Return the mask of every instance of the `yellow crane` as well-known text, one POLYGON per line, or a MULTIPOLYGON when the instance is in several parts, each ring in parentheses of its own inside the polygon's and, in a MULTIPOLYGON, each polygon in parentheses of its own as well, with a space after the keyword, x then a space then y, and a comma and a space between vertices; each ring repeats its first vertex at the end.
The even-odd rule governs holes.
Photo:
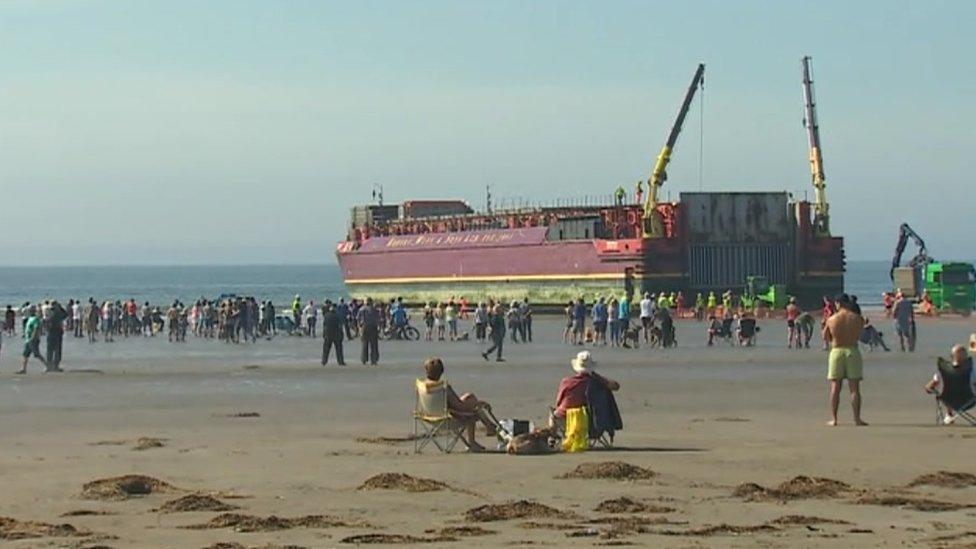
POLYGON ((829 206, 826 199, 825 190, 825 179, 814 92, 810 56, 804 56, 801 60, 805 106, 805 112, 804 125, 807 131, 809 144, 809 158, 812 182, 815 191, 813 226, 815 236, 825 237, 830 236, 829 220, 829 206))
POLYGON ((664 234, 663 222, 660 214, 656 209, 658 202, 660 188, 667 179, 666 169, 670 161, 672 153, 692 101, 697 90, 704 85, 704 76, 705 64, 699 64, 691 82, 665 144, 658 155, 652 172, 648 182, 648 194, 644 205, 643 220, 643 237, 648 238, 662 238, 664 234))

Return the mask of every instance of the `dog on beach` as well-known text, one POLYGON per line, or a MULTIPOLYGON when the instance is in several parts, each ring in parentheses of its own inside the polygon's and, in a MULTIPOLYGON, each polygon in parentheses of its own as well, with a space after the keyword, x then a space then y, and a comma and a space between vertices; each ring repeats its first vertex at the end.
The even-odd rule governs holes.
POLYGON ((542 428, 533 430, 533 431, 515 436, 508 443, 506 449, 507 453, 511 455, 538 455, 551 453, 554 451, 551 445, 551 441, 555 439, 556 434, 554 428, 542 428))
POLYGON ((640 334, 641 326, 635 326, 627 329, 623 336, 623 347, 637 349, 640 345, 640 334))
POLYGON ((660 346, 663 340, 663 333, 660 327, 655 325, 651 325, 648 329, 648 334, 649 344, 652 348, 656 348, 660 346))

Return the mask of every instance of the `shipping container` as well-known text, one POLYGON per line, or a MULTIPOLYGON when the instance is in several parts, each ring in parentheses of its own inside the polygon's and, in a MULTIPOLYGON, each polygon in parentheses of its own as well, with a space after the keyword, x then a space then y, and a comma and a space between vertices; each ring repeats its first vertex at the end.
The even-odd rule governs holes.
POLYGON ((692 193, 681 193, 681 204, 687 225, 689 240, 693 242, 724 243, 760 243, 783 242, 791 239, 793 228, 788 202, 788 194, 784 192, 722 193, 692 193))
POLYGON ((367 225, 375 225, 395 221, 399 216, 399 206, 395 205, 368 205, 366 206, 356 206, 352 208, 351 215, 351 220, 353 227, 361 227, 367 225))
POLYGON ((472 209, 464 201, 456 200, 411 200, 403 203, 401 211, 404 218, 416 218, 442 216, 447 216, 468 215, 474 213, 472 209))

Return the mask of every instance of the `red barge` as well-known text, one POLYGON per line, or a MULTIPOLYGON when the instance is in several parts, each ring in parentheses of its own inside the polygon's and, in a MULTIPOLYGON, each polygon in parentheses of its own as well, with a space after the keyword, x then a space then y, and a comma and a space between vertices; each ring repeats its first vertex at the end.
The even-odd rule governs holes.
POLYGON ((793 201, 787 192, 681 192, 678 202, 658 202, 658 190, 666 179, 666 167, 695 90, 702 86, 704 66, 700 65, 649 180, 647 200, 629 200, 621 189, 603 204, 475 212, 463 201, 409 201, 399 205, 354 206, 347 238, 338 244, 335 254, 352 297, 401 298, 416 303, 466 296, 472 302, 489 296, 504 301, 528 297, 538 304, 561 304, 570 299, 664 291, 681 291, 692 299, 696 292, 740 291, 748 275, 766 276, 771 283, 783 285, 806 306, 816 305, 822 296, 843 291, 845 260, 842 238, 830 235, 808 57, 804 59, 804 87, 815 201, 793 201))

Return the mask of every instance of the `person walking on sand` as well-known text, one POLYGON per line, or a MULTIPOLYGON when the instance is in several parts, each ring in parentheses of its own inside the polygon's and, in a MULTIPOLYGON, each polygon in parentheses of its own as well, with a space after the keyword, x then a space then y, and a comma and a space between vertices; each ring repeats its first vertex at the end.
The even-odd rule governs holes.
POLYGON ((343 350, 343 323, 337 308, 333 303, 327 302, 324 308, 325 312, 323 316, 322 326, 323 344, 323 351, 321 363, 324 366, 328 364, 330 353, 334 347, 337 364, 341 366, 345 366, 343 350))
POLYGON ((26 374, 28 361, 32 356, 40 360, 47 370, 48 366, 43 356, 41 355, 39 346, 40 344, 41 321, 38 315, 36 307, 30 306, 26 315, 22 331, 25 343, 22 355, 23 358, 22 367, 16 374, 26 374))
POLYGON ((485 361, 489 360, 489 356, 492 352, 496 352, 496 362, 504 362, 504 358, 502 357, 506 327, 506 320, 505 315, 500 304, 495 304, 489 319, 490 340, 493 344, 481 355, 485 361))
POLYGON ((845 293, 835 298, 836 312, 826 321, 823 332, 823 339, 831 344, 828 363, 829 401, 831 416, 828 426, 838 425, 837 415, 840 395, 844 378, 848 380, 850 391, 854 423, 860 427, 868 424, 861 419, 861 404, 860 383, 863 378, 863 362, 858 346, 860 335, 864 325, 862 317, 853 311, 850 299, 845 293))

